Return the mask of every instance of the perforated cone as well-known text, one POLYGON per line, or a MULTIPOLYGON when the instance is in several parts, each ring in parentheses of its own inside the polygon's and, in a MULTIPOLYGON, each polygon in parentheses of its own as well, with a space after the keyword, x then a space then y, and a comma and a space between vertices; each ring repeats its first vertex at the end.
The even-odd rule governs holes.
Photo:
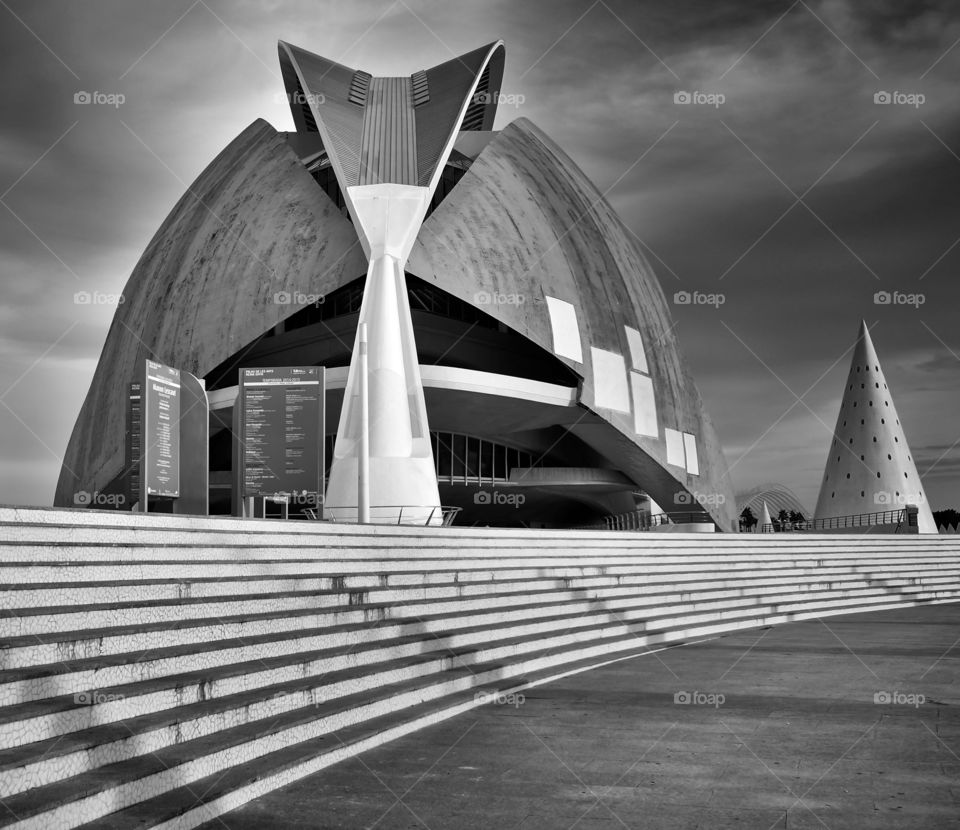
POLYGON ((921 533, 936 533, 937 529, 882 369, 865 322, 861 322, 860 331, 849 372, 829 454, 815 514, 818 519, 893 510, 912 503, 919 508, 919 529, 921 533))

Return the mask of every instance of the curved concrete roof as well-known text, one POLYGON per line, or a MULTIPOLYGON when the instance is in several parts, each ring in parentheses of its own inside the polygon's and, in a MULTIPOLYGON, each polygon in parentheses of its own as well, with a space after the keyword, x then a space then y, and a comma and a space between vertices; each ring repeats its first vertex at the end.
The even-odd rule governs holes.
POLYGON ((582 403, 617 428, 619 436, 584 422, 570 430, 618 463, 666 509, 672 509, 680 490, 714 497, 713 515, 725 530, 735 522, 735 501, 719 441, 679 348, 664 294, 643 254, 611 207, 578 167, 552 140, 525 118, 516 119, 488 143, 455 189, 426 221, 408 260, 407 270, 467 302, 474 303, 557 356, 583 378, 582 403), (637 434, 635 418, 637 403, 629 393, 625 412, 606 404, 618 404, 615 389, 630 385, 644 375, 651 379, 656 408, 657 436, 637 434), (668 456, 666 429, 695 441, 699 475, 688 471, 683 452, 668 456), (558 349, 557 316, 551 311, 551 301, 560 301, 576 327, 563 332, 570 341, 558 349), (490 303, 496 297, 517 298, 516 302, 490 303))
MULTIPOLYGON (((598 190, 555 143, 526 119, 518 119, 486 143, 461 181, 425 223, 409 258, 407 270, 490 314, 554 354, 582 378, 579 405, 585 414, 568 429, 616 464, 668 511, 687 492, 712 496, 710 511, 723 530, 735 527, 735 503, 719 443, 679 349, 665 297, 641 251, 598 190)), ((266 123, 258 120, 242 133, 204 170, 155 235, 129 280, 67 450, 55 500, 69 505, 76 490, 102 488, 123 468, 124 392, 136 366, 148 356, 203 377, 301 306, 274 303, 275 292, 330 293, 365 271, 366 262, 354 228, 313 180, 286 141, 266 123)))
POLYGON ((147 356, 202 377, 303 305, 284 305, 274 302, 276 292, 328 293, 364 272, 367 262, 353 227, 309 175, 283 137, 264 120, 252 123, 203 171, 172 210, 143 253, 123 291, 124 302, 118 306, 89 389, 66 450, 54 503, 71 506, 74 492, 102 488, 122 470, 126 388, 147 356))

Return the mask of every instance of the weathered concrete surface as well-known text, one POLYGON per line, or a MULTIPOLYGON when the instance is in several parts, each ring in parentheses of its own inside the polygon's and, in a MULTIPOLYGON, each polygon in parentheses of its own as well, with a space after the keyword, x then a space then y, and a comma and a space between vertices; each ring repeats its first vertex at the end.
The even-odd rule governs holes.
POLYGON ((67 447, 55 497, 57 506, 72 506, 75 491, 100 489, 123 469, 126 386, 147 356, 202 377, 304 304, 276 303, 275 294, 325 294, 365 272, 366 261, 353 227, 316 184, 285 141, 267 122, 258 119, 243 131, 195 180, 151 240, 125 287, 93 379, 67 447))
POLYGON ((490 705, 355 758, 256 801, 203 827, 236 830, 295 828, 512 828, 554 830, 561 828, 791 828, 960 828, 960 647, 957 642, 960 603, 839 617, 738 634, 626 661, 529 690, 522 705, 490 705), (725 695, 722 705, 676 705, 673 696, 680 691, 725 695), (926 696, 921 705, 874 703, 879 692, 926 696))
POLYGON ((462 180, 425 223, 408 261, 408 271, 473 305, 479 292, 521 295, 523 303, 483 305, 485 311, 552 353, 552 334, 545 298, 550 295, 575 305, 584 353, 584 363, 558 357, 583 379, 583 402, 615 427, 582 425, 574 431, 578 437, 616 463, 666 509, 675 509, 679 492, 723 495, 704 507, 726 531, 735 521, 735 500, 721 447, 679 346, 673 321, 662 289, 636 240, 594 184, 547 135, 525 118, 517 118, 486 145, 462 180), (656 395, 659 437, 636 436, 631 415, 595 407, 593 369, 589 357, 591 345, 623 355, 631 363, 624 325, 640 330, 656 395), (700 473, 697 477, 667 464, 663 427, 697 434, 700 473))
MULTIPOLYGON (((407 270, 491 314, 547 350, 553 349, 545 295, 562 299, 577 307, 585 363, 563 359, 583 380, 583 404, 615 427, 585 419, 570 430, 617 466, 670 510, 681 492, 713 496, 705 507, 725 530, 735 521, 735 501, 721 447, 681 354, 665 297, 639 246, 597 189, 558 146, 526 119, 518 119, 487 144, 461 182, 422 227, 407 270), (635 436, 631 415, 595 407, 591 345, 629 357, 624 324, 641 331, 656 395, 659 437, 635 436), (697 434, 700 475, 666 464, 664 427, 697 434), (477 300, 478 291, 523 295, 523 303, 489 305, 477 300)), ((260 119, 247 128, 203 171, 158 230, 127 283, 89 390, 67 448, 54 503, 71 507, 76 491, 102 489, 123 469, 124 389, 146 356, 203 376, 299 308, 273 300, 276 293, 327 294, 364 273, 367 266, 354 229, 312 179, 282 136, 260 119)))

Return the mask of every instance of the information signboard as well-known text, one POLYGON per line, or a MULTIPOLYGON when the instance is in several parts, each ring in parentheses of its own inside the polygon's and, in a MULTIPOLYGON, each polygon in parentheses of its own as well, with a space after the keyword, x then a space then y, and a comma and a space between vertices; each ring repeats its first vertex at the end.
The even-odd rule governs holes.
POLYGON ((140 458, 142 450, 142 381, 130 382, 128 393, 125 452, 125 468, 128 472, 128 485, 126 497, 130 506, 137 503, 140 497, 140 458))
POLYGON ((147 359, 144 389, 142 397, 143 426, 141 439, 144 449, 140 473, 144 478, 145 496, 179 497, 180 456, 180 370, 147 359))
POLYGON ((267 367, 241 369, 239 404, 241 418, 240 431, 243 497, 261 496, 265 497, 290 496, 293 504, 317 507, 323 484, 324 462, 324 369, 320 367, 267 367))

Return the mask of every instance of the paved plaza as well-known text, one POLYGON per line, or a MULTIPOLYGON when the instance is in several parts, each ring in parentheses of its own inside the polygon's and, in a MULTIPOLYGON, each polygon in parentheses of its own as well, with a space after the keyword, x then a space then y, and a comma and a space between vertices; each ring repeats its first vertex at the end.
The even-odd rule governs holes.
POLYGON ((624 827, 672 830, 740 827, 799 830, 803 828, 960 828, 960 603, 827 618, 744 632, 617 663, 526 691, 524 699, 485 706, 352 759, 260 799, 205 826, 239 830, 294 828, 495 828, 604 830, 624 827))

